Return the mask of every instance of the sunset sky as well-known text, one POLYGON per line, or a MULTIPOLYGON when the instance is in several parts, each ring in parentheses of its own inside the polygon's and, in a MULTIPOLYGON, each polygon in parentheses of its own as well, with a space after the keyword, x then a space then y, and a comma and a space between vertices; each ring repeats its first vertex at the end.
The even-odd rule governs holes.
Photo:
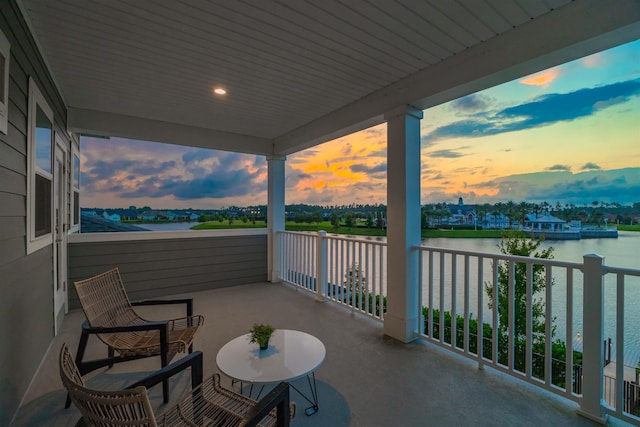
MULTIPOLYGON (((511 200, 536 202, 589 204, 593 201, 628 203, 640 202, 640 40, 624 45, 425 110, 421 124, 422 146, 422 203, 456 202, 459 196, 467 203, 492 203, 511 200)), ((147 205, 156 208, 214 208, 266 204, 267 163, 264 157, 116 138, 108 140, 83 137, 81 141, 81 207, 122 207, 147 205)), ((327 205, 386 203, 386 125, 382 125, 288 156, 286 163, 286 202, 327 205)))

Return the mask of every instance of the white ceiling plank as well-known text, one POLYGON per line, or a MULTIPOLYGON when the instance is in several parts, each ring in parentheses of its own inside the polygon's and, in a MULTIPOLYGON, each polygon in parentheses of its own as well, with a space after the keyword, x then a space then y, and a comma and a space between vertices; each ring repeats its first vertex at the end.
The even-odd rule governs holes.
POLYGON ((484 41, 488 40, 496 35, 496 33, 467 9, 461 5, 458 0, 441 1, 437 0, 427 0, 431 6, 436 8, 449 17, 452 21, 460 23, 468 32, 470 32, 477 41, 484 41))
POLYGON ((534 17, 541 15, 548 12, 553 9, 557 8, 564 5, 571 0, 515 0, 529 15, 534 17), (549 5, 550 1, 554 2, 556 3, 555 7, 549 5))
POLYGON ((457 22, 447 15, 443 13, 436 7, 427 2, 416 2, 412 0, 398 0, 409 11, 422 19, 426 27, 433 28, 433 30, 444 34, 464 47, 468 47, 478 43, 480 40, 471 34, 464 26, 457 22))
POLYGON ((402 46, 406 42, 379 23, 370 20, 348 6, 348 4, 343 4, 332 0, 314 3, 313 6, 317 8, 316 16, 321 17, 327 25, 353 39, 367 45, 372 51, 381 53, 391 58, 390 63, 394 63, 408 73, 424 67, 428 64, 404 49, 400 49, 398 45, 402 46))
POLYGON ((329 29, 322 23, 298 9, 275 3, 269 3, 259 0, 249 0, 246 7, 242 8, 243 3, 235 3, 231 5, 240 13, 260 14, 264 22, 270 25, 278 25, 289 37, 293 36, 301 42, 310 41, 310 49, 315 50, 313 46, 318 46, 324 49, 323 54, 329 58, 342 55, 342 61, 347 64, 349 72, 365 79, 369 74, 376 76, 376 83, 380 83, 381 76, 390 73, 400 77, 405 73, 367 53, 366 45, 329 29))
POLYGON ((517 1, 505 0, 487 0, 488 4, 502 16, 503 16, 511 27, 514 27, 524 23, 528 20, 540 15, 530 15, 519 5, 517 1))
MULTIPOLYGON (((487 27, 495 34, 500 34, 512 28, 508 21, 489 4, 484 0, 457 0, 461 5, 465 9, 479 21, 483 23, 487 27)), ((511 0, 503 0, 505 4, 511 0)))
POLYGON ((371 21, 379 23, 388 31, 396 36, 398 41, 395 45, 417 57, 428 64, 434 63, 443 58, 448 56, 452 53, 427 38, 423 37, 421 33, 413 30, 401 17, 395 17, 397 4, 391 1, 381 2, 371 2, 367 0, 349 0, 349 6, 357 9, 359 13, 371 21))

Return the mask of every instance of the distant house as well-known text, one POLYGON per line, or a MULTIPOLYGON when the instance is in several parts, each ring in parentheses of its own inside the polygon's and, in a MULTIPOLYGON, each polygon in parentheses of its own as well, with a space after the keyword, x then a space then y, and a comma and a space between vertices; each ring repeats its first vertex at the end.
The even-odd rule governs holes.
POLYGON ((141 216, 142 220, 150 221, 157 220, 167 220, 168 218, 165 212, 163 212, 155 210, 151 210, 143 212, 141 216))
POLYGON ((146 229, 133 225, 112 221, 98 215, 91 215, 86 212, 81 212, 81 232, 84 233, 107 232, 117 232, 140 231, 149 231, 146 229))
POLYGON ((119 213, 123 221, 124 220, 134 220, 138 219, 138 214, 136 210, 134 209, 124 209, 119 212, 119 213))
POLYGON ((200 215, 195 213, 191 213, 189 216, 189 220, 190 220, 194 221, 199 219, 200 215))
POLYGON ((564 230, 566 222, 547 213, 541 214, 527 214, 525 220, 525 229, 541 231, 547 230, 552 231, 560 231, 564 230))
POLYGON ((180 219, 181 219, 181 215, 178 214, 178 213, 171 211, 168 211, 163 213, 163 215, 170 221, 174 221, 180 219))
POLYGON ((472 225, 476 224, 477 218, 476 209, 476 205, 464 204, 463 198, 460 197, 457 204, 451 204, 447 205, 450 215, 447 221, 450 224, 457 224, 472 225))
POLYGON ((116 222, 120 222, 121 221, 121 217, 119 214, 115 213, 109 213, 109 212, 105 210, 103 213, 103 217, 106 219, 116 222))

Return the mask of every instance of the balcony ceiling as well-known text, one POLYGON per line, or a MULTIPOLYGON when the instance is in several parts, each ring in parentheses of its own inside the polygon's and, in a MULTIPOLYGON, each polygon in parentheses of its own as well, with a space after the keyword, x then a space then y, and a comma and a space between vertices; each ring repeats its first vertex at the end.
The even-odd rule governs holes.
POLYGON ((422 109, 640 37, 640 1, 618 0, 613 4, 599 0, 386 0, 312 1, 100 0, 20 0, 20 6, 69 109, 68 129, 78 132, 143 139, 251 153, 285 155, 381 122, 386 111, 408 104, 422 109), (211 91, 220 85, 229 92, 222 98, 211 91))

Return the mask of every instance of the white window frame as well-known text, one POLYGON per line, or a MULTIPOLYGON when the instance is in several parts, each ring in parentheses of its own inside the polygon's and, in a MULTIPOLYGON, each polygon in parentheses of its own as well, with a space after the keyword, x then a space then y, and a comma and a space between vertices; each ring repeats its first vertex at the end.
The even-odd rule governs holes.
MULTIPOLYGON (((74 143, 72 143, 71 156, 71 167, 70 165, 71 173, 70 179, 71 185, 70 209, 69 228, 69 233, 75 233, 80 231, 80 223, 81 219, 80 206, 75 206, 75 195, 77 192, 80 196, 80 182, 78 183, 78 187, 75 186, 75 176, 76 172, 80 173, 80 170, 76 171, 75 168, 75 158, 77 157, 79 160, 79 168, 81 160, 79 150, 74 143), (78 217, 78 223, 74 225, 74 216, 77 211, 78 217)), ((79 177, 79 181, 80 181, 80 176, 79 177)))
POLYGON ((2 74, 4 78, 0 83, 4 89, 4 95, 0 101, 0 132, 7 134, 8 128, 8 104, 9 81, 10 77, 9 74, 10 66, 9 68, 10 56, 10 43, 3 33, 0 29, 0 54, 4 59, 4 73, 2 74))
POLYGON ((54 118, 53 111, 49 106, 36 84, 30 76, 29 81, 28 127, 28 155, 27 164, 28 168, 27 175, 27 227, 26 250, 28 255, 53 243, 54 212, 53 193, 54 189, 53 174, 54 142, 54 118), (36 192, 36 172, 45 177, 49 177, 51 181, 51 198, 50 215, 51 230, 49 233, 36 237, 35 232, 36 192), (38 169, 36 163, 36 142, 35 137, 37 109, 38 105, 52 123, 51 142, 51 173, 38 169))

